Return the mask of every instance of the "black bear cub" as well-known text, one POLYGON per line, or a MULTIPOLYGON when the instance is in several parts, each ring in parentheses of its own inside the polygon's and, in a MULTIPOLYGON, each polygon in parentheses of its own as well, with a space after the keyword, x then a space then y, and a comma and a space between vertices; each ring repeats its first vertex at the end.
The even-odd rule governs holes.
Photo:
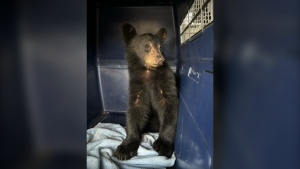
POLYGON ((126 129, 127 137, 117 149, 114 155, 120 160, 127 160, 137 155, 137 151, 140 143, 143 132, 159 132, 159 136, 152 146, 160 155, 167 156, 169 159, 172 155, 174 150, 174 140, 177 122, 178 106, 178 99, 174 73, 173 72, 165 61, 164 57, 161 50, 161 46, 167 37, 167 33, 166 29, 162 28, 154 35, 149 33, 138 35, 135 29, 132 25, 125 23, 122 28, 123 36, 126 46, 126 58, 128 63, 129 77, 129 98, 126 116, 126 129))

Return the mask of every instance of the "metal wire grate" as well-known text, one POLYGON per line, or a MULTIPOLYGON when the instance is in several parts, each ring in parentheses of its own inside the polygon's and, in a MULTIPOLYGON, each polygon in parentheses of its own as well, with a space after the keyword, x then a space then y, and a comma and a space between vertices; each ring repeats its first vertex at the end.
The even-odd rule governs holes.
POLYGON ((208 25, 213 21, 213 0, 195 0, 188 12, 180 27, 181 45, 192 37, 197 33, 201 31, 208 25))

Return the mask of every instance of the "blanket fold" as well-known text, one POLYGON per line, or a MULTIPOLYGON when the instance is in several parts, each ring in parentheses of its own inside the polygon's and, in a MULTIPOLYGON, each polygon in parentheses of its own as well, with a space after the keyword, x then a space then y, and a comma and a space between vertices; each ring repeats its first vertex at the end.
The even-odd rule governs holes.
POLYGON ((175 162, 175 157, 174 152, 171 158, 168 158, 164 156, 159 156, 157 152, 152 148, 152 145, 158 137, 158 133, 147 133, 143 135, 142 141, 140 146, 138 150, 138 155, 130 159, 131 160, 121 161, 114 157, 113 155, 116 149, 122 142, 126 138, 126 134, 125 130, 122 126, 118 124, 106 123, 98 123, 95 127, 87 130, 87 168, 90 169, 142 169, 151 168, 160 169, 173 166, 175 162))

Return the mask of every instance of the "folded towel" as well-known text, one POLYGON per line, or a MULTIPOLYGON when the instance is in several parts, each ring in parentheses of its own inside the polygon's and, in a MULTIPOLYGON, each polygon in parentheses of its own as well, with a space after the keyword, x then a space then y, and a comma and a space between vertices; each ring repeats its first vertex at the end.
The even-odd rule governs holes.
POLYGON ((168 158, 164 156, 159 156, 157 152, 153 149, 152 145, 158 137, 158 133, 147 133, 143 135, 142 141, 139 147, 137 156, 131 158, 130 160, 122 161, 119 160, 115 157, 113 155, 116 149, 122 142, 126 137, 126 133, 124 128, 118 124, 104 123, 99 123, 93 128, 87 130, 87 168, 90 169, 132 169, 155 168, 164 168, 173 166, 175 162, 175 157, 174 152, 171 158, 168 158))

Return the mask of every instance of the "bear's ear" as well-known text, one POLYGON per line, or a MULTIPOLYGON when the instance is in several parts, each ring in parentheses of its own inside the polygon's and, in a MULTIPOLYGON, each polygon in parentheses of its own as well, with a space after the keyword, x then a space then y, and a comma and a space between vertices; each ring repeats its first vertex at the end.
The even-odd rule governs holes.
POLYGON ((160 40, 162 43, 164 42, 167 36, 167 30, 165 28, 161 28, 156 34, 156 35, 160 40))
POLYGON ((136 35, 137 35, 135 28, 131 25, 127 23, 125 23, 122 27, 123 38, 126 44, 127 45, 128 45, 131 39, 136 35))

